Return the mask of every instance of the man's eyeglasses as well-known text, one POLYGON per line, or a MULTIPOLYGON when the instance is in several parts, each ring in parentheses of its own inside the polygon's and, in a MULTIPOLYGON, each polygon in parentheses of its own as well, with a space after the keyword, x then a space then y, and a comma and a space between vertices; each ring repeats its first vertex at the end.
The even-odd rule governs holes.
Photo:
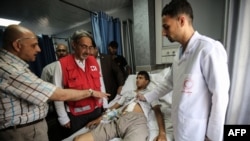
POLYGON ((95 48, 93 46, 89 46, 82 44, 84 45, 80 45, 80 43, 78 46, 83 49, 88 50, 93 50, 95 48))

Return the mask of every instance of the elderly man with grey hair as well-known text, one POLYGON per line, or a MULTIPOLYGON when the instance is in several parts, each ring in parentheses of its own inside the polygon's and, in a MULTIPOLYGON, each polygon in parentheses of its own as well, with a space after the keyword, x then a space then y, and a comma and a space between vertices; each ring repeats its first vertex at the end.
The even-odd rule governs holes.
MULTIPOLYGON (((79 30, 74 33, 71 37, 71 45, 74 53, 70 54, 69 55, 59 59, 55 72, 54 77, 54 83, 58 86, 64 88, 72 88, 76 89, 89 90, 90 94, 94 90, 101 91, 100 77, 100 73, 99 66, 96 60, 93 56, 89 56, 89 51, 93 48, 94 42, 92 35, 88 32, 83 30, 79 30)), ((102 104, 102 99, 91 97, 86 99, 74 102, 55 102, 56 111, 58 115, 58 119, 61 125, 67 129, 69 134, 68 136, 72 134, 82 128, 91 121, 95 119, 101 115, 103 111, 102 104)))

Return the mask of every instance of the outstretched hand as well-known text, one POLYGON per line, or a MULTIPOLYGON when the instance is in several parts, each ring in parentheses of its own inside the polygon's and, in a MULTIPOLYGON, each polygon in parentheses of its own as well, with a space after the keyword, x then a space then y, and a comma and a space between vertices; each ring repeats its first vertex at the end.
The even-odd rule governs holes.
POLYGON ((93 95, 91 96, 98 98, 106 98, 109 99, 107 98, 111 95, 110 94, 101 92, 102 91, 94 91, 93 89, 93 95))

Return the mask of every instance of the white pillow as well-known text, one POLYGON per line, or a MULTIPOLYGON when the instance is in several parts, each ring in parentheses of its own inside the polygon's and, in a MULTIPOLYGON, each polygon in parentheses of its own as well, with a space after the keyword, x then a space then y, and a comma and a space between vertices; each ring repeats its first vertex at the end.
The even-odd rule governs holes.
POLYGON ((167 68, 166 68, 161 71, 157 73, 150 74, 151 80, 151 82, 155 84, 156 85, 158 85, 164 81, 164 79, 168 73, 170 69, 170 67, 169 67, 167 68))
MULTIPOLYGON (((138 75, 134 74, 130 74, 132 75, 129 75, 125 82, 125 83, 122 88, 121 93, 121 95, 119 95, 117 94, 115 98, 109 103, 106 106, 105 104, 105 108, 109 108, 110 107, 118 101, 123 93, 127 91, 134 90, 136 90, 136 76, 138 75)), ((151 90, 153 89, 158 85, 163 82, 163 81, 165 77, 168 73, 170 69, 170 67, 169 67, 167 68, 166 68, 159 72, 151 74, 149 74, 150 76, 151 81, 149 85, 148 84, 148 89, 151 90)))
MULTIPOLYGON (((163 82, 163 81, 165 77, 169 71, 170 69, 170 67, 168 67, 157 73, 151 74, 149 74, 150 76, 151 81, 149 85, 148 84, 148 89, 151 90, 153 89, 158 85, 163 82)), ((122 94, 126 91, 131 90, 135 90, 136 88, 136 78, 137 74, 131 74, 133 75, 129 75, 125 82, 121 91, 121 95, 122 94)))

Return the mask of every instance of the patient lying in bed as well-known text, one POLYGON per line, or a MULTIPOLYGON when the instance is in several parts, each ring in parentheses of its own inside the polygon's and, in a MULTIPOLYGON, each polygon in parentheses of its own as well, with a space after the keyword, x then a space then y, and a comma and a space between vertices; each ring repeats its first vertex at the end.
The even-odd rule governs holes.
MULTIPOLYGON (((116 120, 112 120, 108 123, 102 123, 100 124, 95 128, 89 132, 78 136, 74 139, 77 141, 107 141, 116 137, 122 138, 122 139, 130 141, 145 141, 148 139, 149 133, 147 125, 151 110, 153 109, 150 106, 147 102, 139 101, 135 98, 137 93, 143 94, 150 91, 148 91, 147 87, 150 81, 150 77, 149 74, 145 71, 140 71, 137 75, 136 79, 136 83, 137 89, 128 93, 122 95, 118 102, 117 102, 109 109, 117 109, 121 107, 123 107, 120 111, 118 115, 116 120)), ((93 122, 89 124, 95 123, 93 124, 99 123, 103 116, 97 119, 98 122, 93 122)))
MULTIPOLYGON (((164 122, 167 141, 174 141, 173 133, 173 129, 171 117, 171 113, 172 97, 172 92, 170 92, 170 93, 166 95, 159 99, 158 104, 160 104, 160 111, 163 117, 164 122)), ((158 85, 163 82, 164 78, 168 73, 170 71, 170 67, 164 69, 159 72, 150 74, 151 81, 147 88, 150 90, 152 90, 158 85)), ((149 141, 153 141, 159 134, 159 129, 156 118, 153 111, 153 115, 148 123, 149 133, 149 141)), ((121 93, 125 92, 127 90, 135 89, 136 87, 135 83, 136 75, 129 75, 122 89, 121 93)), ((119 97, 118 95, 110 104, 110 105, 114 104, 112 102, 116 101, 120 98, 119 97)), ((116 139, 111 141, 120 141, 116 139)))
MULTIPOLYGON (((160 106, 154 106, 158 108, 159 108, 157 116, 158 114, 159 116, 159 111, 163 113, 164 118, 165 128, 164 134, 168 141, 173 141, 172 130, 173 132, 172 125, 170 118, 171 98, 171 94, 169 94, 161 98, 159 102, 160 106)), ((153 111, 151 109, 148 115, 152 115, 147 118, 147 127, 145 127, 149 133, 148 140, 151 141, 159 135, 163 134, 159 134, 159 130, 155 116, 153 111)), ((136 89, 136 85, 134 85, 135 83, 136 75, 130 75, 125 84, 122 90, 121 94, 124 95, 128 95, 128 93, 130 93, 129 97, 131 97, 128 99, 133 99, 133 94, 135 97, 135 93, 131 93, 131 89, 136 89)), ((163 78, 167 72, 168 68, 157 74, 150 74, 152 80, 148 86, 148 89, 152 90, 163 78)), ((116 95, 118 96, 109 104, 109 106, 113 106, 117 104, 120 105, 124 105, 121 103, 119 104, 119 101, 123 101, 120 95, 116 95)), ((80 132, 79 132, 72 137, 64 140, 64 141, 68 141, 73 139, 75 136, 86 132, 88 128, 83 128, 85 129, 80 132)), ((138 103, 134 104, 136 105, 133 109, 139 113, 143 111, 141 107, 138 103)), ((113 141, 117 141, 122 139, 116 138, 114 139, 110 139, 113 141)), ((125 109, 130 106, 123 106, 122 110, 123 109, 125 109)), ((133 121, 133 126, 131 127, 136 127, 136 126, 133 121)), ((97 123, 93 122, 92 125, 96 124, 97 123)), ((102 136, 99 134, 99 130, 98 132, 98 136, 102 136)), ((84 141, 87 140, 84 136, 84 141)), ((102 141, 106 139, 102 138, 101 138, 102 141)), ((128 101, 130 100, 127 100, 128 104, 129 103, 128 101)), ((135 134, 138 136, 138 133, 135 134)), ((115 137, 119 137, 121 136, 117 136, 115 137)), ((130 103, 132 103, 131 100, 130 103)), ((125 124, 128 125, 130 124, 125 124)), ((135 139, 130 139, 133 140, 135 139)), ((137 139, 140 140, 142 139, 137 139)))

